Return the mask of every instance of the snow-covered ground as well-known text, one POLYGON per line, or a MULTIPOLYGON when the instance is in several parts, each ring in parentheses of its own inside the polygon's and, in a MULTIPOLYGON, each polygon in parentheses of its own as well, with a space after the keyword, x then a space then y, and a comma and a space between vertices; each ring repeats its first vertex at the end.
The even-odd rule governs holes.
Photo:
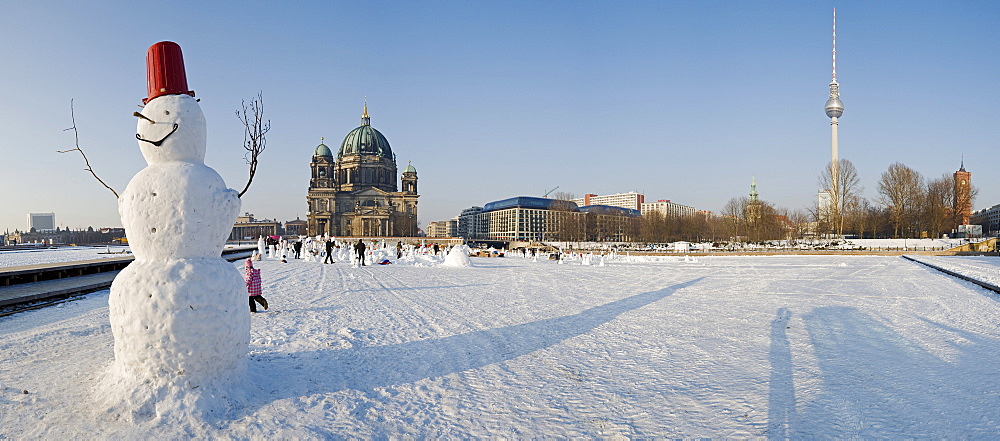
POLYGON ((101 247, 79 246, 77 247, 64 247, 55 249, 23 247, 19 249, 0 251, 0 268, 6 267, 63 262, 85 260, 93 260, 105 258, 118 258, 130 256, 128 246, 107 246, 101 247))
POLYGON ((928 263, 944 269, 988 283, 1000 287, 1000 256, 909 256, 920 261, 928 263))
MULTIPOLYGON (((863 256, 673 257, 606 259, 606 266, 516 258, 472 258, 472 267, 435 265, 427 256, 414 263, 355 268, 343 261, 330 265, 293 260, 259 262, 270 310, 253 315, 246 402, 223 415, 164 424, 157 416, 131 425, 91 410, 92 388, 113 356, 106 290, 80 300, 0 319, 0 438, 208 438, 263 439, 408 437, 495 438, 729 437, 862 438, 996 438, 1000 431, 1000 298, 991 292, 898 257, 863 256)), ((978 258, 934 258, 977 263, 969 272, 995 273, 999 262, 978 258)))

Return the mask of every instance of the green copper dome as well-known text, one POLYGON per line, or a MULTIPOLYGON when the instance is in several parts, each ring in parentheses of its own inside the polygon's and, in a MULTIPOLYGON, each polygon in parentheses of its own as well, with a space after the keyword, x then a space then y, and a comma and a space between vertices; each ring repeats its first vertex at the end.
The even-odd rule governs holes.
POLYGON ((321 143, 316 148, 314 152, 314 156, 325 156, 332 157, 333 155, 331 150, 325 144, 321 143))
POLYGON ((403 171, 403 173, 417 173, 416 169, 410 164, 408 164, 406 168, 403 171))
POLYGON ((342 143, 337 156, 338 159, 345 156, 360 155, 375 155, 395 161, 395 159, 387 139, 377 130, 370 126, 370 118, 367 111, 367 104, 365 103, 361 126, 354 129, 347 135, 342 143))
POLYGON ((394 158, 388 141, 381 133, 369 125, 365 124, 352 130, 345 138, 340 147, 337 157, 341 158, 345 156, 362 155, 375 155, 390 159, 394 158))

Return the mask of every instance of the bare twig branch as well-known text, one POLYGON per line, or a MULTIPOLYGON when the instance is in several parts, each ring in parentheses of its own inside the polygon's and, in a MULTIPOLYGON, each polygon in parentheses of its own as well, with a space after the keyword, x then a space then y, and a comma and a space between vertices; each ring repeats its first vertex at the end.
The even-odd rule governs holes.
POLYGON ((262 92, 259 92, 257 97, 251 100, 249 107, 245 100, 242 103, 242 110, 235 112, 237 116, 245 126, 245 132, 244 147, 246 151, 244 158, 250 166, 248 182, 244 188, 239 194, 240 197, 247 192, 251 184, 257 168, 258 162, 258 157, 265 148, 266 144, 266 134, 270 129, 270 120, 264 120, 264 111, 262 97, 262 92))
POLYGON ((120 197, 114 189, 109 186, 100 178, 96 174, 92 168, 84 152, 79 145, 79 136, 75 121, 75 113, 72 98, 71 100, 71 118, 73 125, 71 128, 64 129, 64 131, 73 130, 75 139, 75 149, 56 151, 60 153, 65 153, 75 151, 79 151, 85 162, 86 167, 84 170, 88 171, 103 185, 107 188, 115 195, 116 199, 120 197))

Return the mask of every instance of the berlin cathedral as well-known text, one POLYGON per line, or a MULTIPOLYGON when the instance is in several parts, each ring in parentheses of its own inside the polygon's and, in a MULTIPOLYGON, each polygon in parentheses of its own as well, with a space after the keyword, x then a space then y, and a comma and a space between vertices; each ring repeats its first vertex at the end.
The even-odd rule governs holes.
POLYGON ((402 189, 398 191, 396 158, 386 138, 377 130, 371 127, 366 104, 361 125, 346 135, 335 157, 329 147, 322 143, 315 149, 311 163, 311 178, 307 198, 308 205, 307 228, 310 235, 384 237, 388 236, 405 237, 417 236, 417 172, 411 164, 403 170, 401 179, 402 189))

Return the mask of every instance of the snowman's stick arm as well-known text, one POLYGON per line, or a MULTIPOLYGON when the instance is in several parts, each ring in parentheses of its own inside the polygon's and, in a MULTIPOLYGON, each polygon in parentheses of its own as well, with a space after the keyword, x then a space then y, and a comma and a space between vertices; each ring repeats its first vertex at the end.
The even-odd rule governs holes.
POLYGON ((266 134, 270 129, 270 120, 265 121, 262 98, 262 93, 258 93, 258 96, 252 99, 249 106, 244 100, 242 104, 242 111, 236 111, 237 116, 245 126, 245 136, 244 147, 247 151, 245 158, 248 156, 247 162, 249 163, 249 177, 244 189, 237 195, 240 197, 248 191, 254 177, 258 163, 258 157, 265 148, 266 144, 266 134))
POLYGON ((71 98, 71 118, 73 125, 71 128, 64 129, 64 131, 72 130, 74 131, 75 145, 75 149, 56 151, 60 153, 65 153, 73 151, 79 151, 84 160, 86 166, 85 170, 90 172, 97 180, 114 194, 116 199, 120 197, 115 190, 109 186, 100 178, 96 174, 92 168, 84 152, 79 145, 79 136, 75 121, 75 114, 73 105, 73 101, 71 98))

